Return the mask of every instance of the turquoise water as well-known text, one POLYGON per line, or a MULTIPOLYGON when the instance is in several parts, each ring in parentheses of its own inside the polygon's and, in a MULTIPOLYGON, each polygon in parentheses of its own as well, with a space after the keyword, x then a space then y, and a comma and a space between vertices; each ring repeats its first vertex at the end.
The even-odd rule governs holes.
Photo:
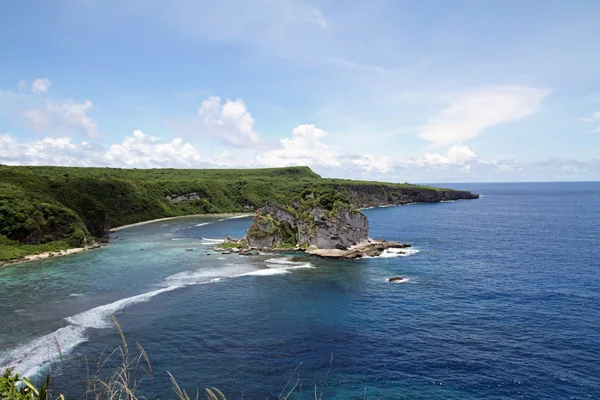
MULTIPOLYGON (((413 243, 415 252, 406 256, 352 261, 327 261, 293 254, 250 257, 206 253, 210 243, 227 235, 242 236, 251 219, 187 218, 152 224, 121 231, 109 247, 96 251, 0 269, 0 363, 32 374, 56 356, 54 336, 67 357, 53 367, 57 374, 56 387, 66 391, 67 381, 85 377, 83 355, 93 360, 120 344, 109 315, 115 314, 130 342, 143 344, 154 366, 154 392, 149 383, 145 389, 149 396, 172 397, 166 371, 170 371, 189 392, 215 385, 233 399, 276 398, 296 368, 300 379, 295 399, 313 399, 315 383, 327 399, 453 398, 457 399, 504 398, 600 398, 600 183, 540 183, 536 184, 475 184, 451 186, 483 193, 482 199, 438 204, 423 204, 367 210, 373 237, 413 243), (384 281, 395 274, 409 278, 407 282, 393 285, 384 281)), ((82 396, 77 385, 70 384, 72 398, 82 396)))

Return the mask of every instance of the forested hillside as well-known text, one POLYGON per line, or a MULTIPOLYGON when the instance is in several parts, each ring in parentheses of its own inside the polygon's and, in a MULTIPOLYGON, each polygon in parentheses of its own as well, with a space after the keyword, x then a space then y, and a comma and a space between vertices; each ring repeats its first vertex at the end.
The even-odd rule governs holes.
POLYGON ((0 260, 13 259, 32 252, 82 246, 95 238, 102 237, 113 227, 157 218, 207 213, 252 212, 270 200, 285 204, 307 188, 322 188, 329 187, 346 192, 358 207, 388 204, 402 204, 418 201, 429 202, 477 197, 471 193, 406 184, 397 184, 322 178, 307 167, 229 170, 136 169, 0 166, 0 260))

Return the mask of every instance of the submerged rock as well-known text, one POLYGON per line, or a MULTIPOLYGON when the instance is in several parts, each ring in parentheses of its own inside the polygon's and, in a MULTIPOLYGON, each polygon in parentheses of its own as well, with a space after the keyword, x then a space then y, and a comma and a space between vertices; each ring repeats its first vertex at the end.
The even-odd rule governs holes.
POLYGON ((396 276, 388 278, 388 282, 393 283, 401 282, 405 280, 405 278, 399 276, 396 276))

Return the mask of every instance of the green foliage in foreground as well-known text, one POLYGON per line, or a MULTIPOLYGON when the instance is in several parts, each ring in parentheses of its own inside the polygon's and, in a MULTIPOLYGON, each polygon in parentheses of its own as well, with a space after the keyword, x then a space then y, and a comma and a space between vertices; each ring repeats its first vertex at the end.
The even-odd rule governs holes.
MULTIPOLYGON (((0 377, 0 399, 13 400, 46 400, 48 396, 47 392, 50 379, 49 375, 42 386, 38 390, 26 377, 22 377, 15 373, 13 374, 11 370, 6 370, 0 377)), ((64 397, 60 396, 58 397, 62 399, 64 397)))
POLYGON ((51 251, 88 244, 96 238, 104 236, 110 228, 158 218, 211 213, 252 212, 269 201, 286 204, 309 188, 313 190, 329 188, 332 194, 322 200, 331 202, 331 206, 349 199, 357 206, 366 205, 373 196, 393 202, 421 191, 437 192, 443 189, 411 185, 322 178, 307 167, 297 167, 262 169, 138 169, 0 166, 0 260, 9 260, 40 251, 51 251))

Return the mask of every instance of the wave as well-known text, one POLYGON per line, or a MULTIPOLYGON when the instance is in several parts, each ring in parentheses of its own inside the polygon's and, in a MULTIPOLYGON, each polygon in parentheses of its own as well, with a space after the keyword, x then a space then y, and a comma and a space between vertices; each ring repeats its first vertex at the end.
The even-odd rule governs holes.
POLYGON ((210 222, 206 222, 204 223, 197 224, 194 226, 198 227, 205 226, 211 224, 210 222))
POLYGON ((279 275, 288 274, 291 272, 284 268, 266 268, 268 269, 264 269, 253 271, 239 275, 242 276, 266 276, 279 275))
POLYGON ((130 305, 147 301, 159 294, 179 288, 176 286, 169 286, 163 288, 119 300, 112 303, 93 308, 87 311, 86 311, 64 319, 74 325, 86 328, 108 328, 112 326, 110 316, 130 305))
POLYGON ((265 263, 270 264, 277 264, 292 265, 299 264, 299 262, 297 262, 291 261, 291 257, 286 257, 282 258, 273 258, 265 260, 265 263))
POLYGON ((80 297, 84 296, 84 294, 78 293, 72 293, 68 295, 71 297, 80 297))
POLYGON ((200 238, 205 242, 210 242, 214 244, 221 243, 225 240, 224 239, 220 239, 204 238, 200 238))
POLYGON ((238 215, 226 218, 225 218, 226 220, 235 219, 245 218, 253 216, 253 214, 244 214, 242 215, 238 215))
POLYGON ((14 370, 24 376, 30 377, 35 375, 37 371, 49 362, 60 358, 60 353, 64 355, 69 353, 79 344, 85 342, 88 338, 84 335, 85 327, 70 325, 59 329, 54 332, 35 339, 25 344, 21 344, 7 354, 7 355, 0 363, 3 367, 0 370, 5 368, 14 370))
POLYGON ((405 249, 395 248, 391 248, 389 249, 385 249, 380 256, 365 256, 362 258, 387 258, 404 257, 413 255, 420 252, 420 250, 414 249, 405 249))
POLYGON ((267 264, 267 266, 271 269, 286 270, 307 269, 311 269, 316 268, 310 263, 307 263, 303 264, 286 267, 281 267, 280 265, 276 264, 267 264))
POLYGON ((284 263, 285 259, 271 259, 272 263, 269 268, 259 269, 250 264, 227 264, 223 267, 180 272, 166 277, 160 288, 103 305, 91 309, 65 318, 69 325, 17 347, 0 358, 0 364, 5 368, 10 368, 24 376, 33 376, 42 368, 50 362, 57 360, 59 356, 58 347, 64 356, 69 353, 78 345, 89 339, 85 334, 87 329, 103 329, 112 327, 111 316, 132 305, 145 302, 160 294, 193 285, 214 283, 222 280, 245 276, 267 276, 289 274, 292 270, 315 267, 309 263, 284 263))

